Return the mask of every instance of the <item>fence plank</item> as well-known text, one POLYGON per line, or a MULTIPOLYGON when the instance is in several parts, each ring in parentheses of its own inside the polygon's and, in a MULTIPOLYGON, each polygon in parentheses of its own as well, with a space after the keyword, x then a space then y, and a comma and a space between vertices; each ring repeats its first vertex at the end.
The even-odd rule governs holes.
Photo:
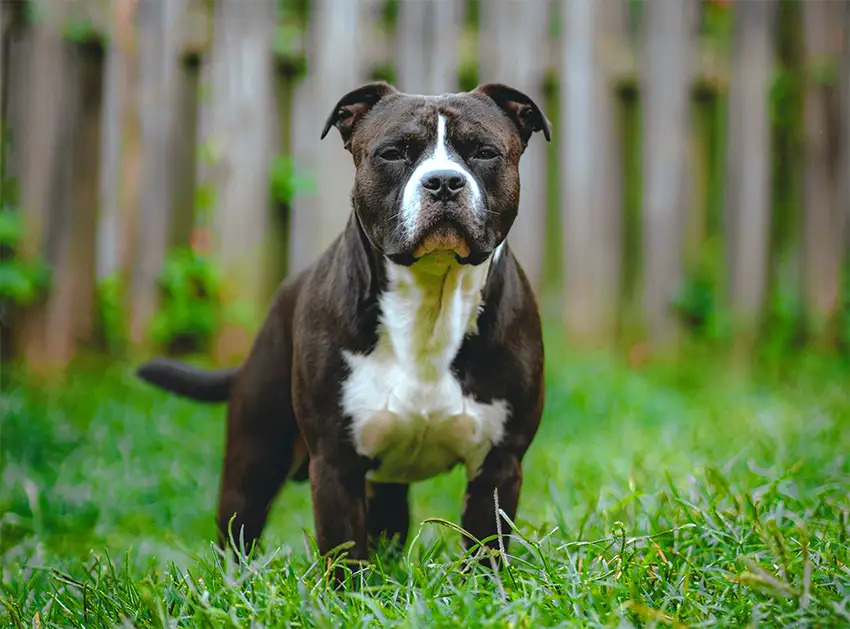
MULTIPOLYGON (((480 6, 479 63, 479 83, 499 82, 508 84, 526 93, 542 108, 544 100, 543 84, 546 71, 549 18, 549 2, 528 3, 522 0, 492 0, 480 6), (524 33, 521 38, 511 37, 514 32, 524 33), (505 45, 505 41, 513 41, 510 46, 505 45)), ((521 193, 519 213, 510 233, 509 242, 534 287, 539 290, 542 276, 546 215, 546 143, 536 138, 527 148, 520 162, 521 193)))
POLYGON ((175 179, 172 200, 174 213, 171 219, 169 244, 173 247, 189 244, 194 223, 195 199, 197 179, 196 165, 198 133, 199 81, 199 60, 194 56, 184 59, 180 65, 177 86, 175 113, 173 117, 173 129, 175 165, 174 175, 175 179))
MULTIPOLYGON (((843 123, 842 166, 840 176, 841 183, 839 200, 844 200, 839 209, 843 218, 843 262, 843 279, 845 290, 845 320, 850 319, 850 294, 846 294, 850 289, 850 3, 844 3, 843 20, 843 53, 840 67, 841 89, 840 119, 843 123)), ((844 340, 850 344, 850 339, 844 340)))
POLYGON ((839 208, 838 145, 841 123, 837 116, 838 88, 836 81, 825 74, 837 62, 840 49, 842 3, 813 1, 802 3, 807 76, 806 94, 804 104, 804 166, 803 185, 804 207, 803 262, 804 294, 811 331, 817 336, 837 309, 839 296, 839 268, 841 264, 842 224, 843 215, 839 208))
POLYGON ((102 280, 117 272, 120 267, 119 260, 123 247, 119 246, 121 216, 119 196, 123 141, 122 135, 123 125, 123 104, 124 94, 122 88, 125 60, 116 37, 111 37, 105 48, 103 110, 102 114, 100 143, 99 194, 100 217, 98 222, 96 243, 97 255, 96 273, 98 280, 102 280))
POLYGON ((17 89, 27 89, 22 146, 23 164, 21 176, 21 202, 26 215, 27 229, 22 245, 22 256, 35 257, 41 252, 44 234, 47 228, 52 205, 50 201, 51 187, 45 184, 46 177, 52 176, 60 155, 57 148, 64 121, 61 102, 63 94, 59 91, 68 84, 64 72, 68 49, 62 37, 63 11, 67 9, 67 4, 57 3, 40 22, 33 25, 29 55, 29 68, 30 76, 44 77, 38 81, 30 81, 17 89))
MULTIPOLYGON (((210 98, 203 101, 207 117, 204 141, 212 159, 206 175, 215 192, 212 222, 217 257, 224 271, 223 299, 229 307, 238 301, 245 305, 246 319, 257 320, 266 308, 272 280, 265 271, 271 267, 269 257, 270 224, 269 173, 273 134, 273 62, 272 52, 275 30, 275 8, 272 0, 256 0, 247 3, 218 0, 214 6, 214 35, 209 63, 210 98)), ((243 325, 231 320, 217 340, 215 352, 219 360, 228 361, 241 356, 249 347, 250 333, 243 325)))
POLYGON ((38 81, 23 83, 19 89, 26 89, 21 134, 22 165, 20 185, 21 189, 21 208, 24 213, 26 228, 20 251, 23 258, 44 257, 54 271, 51 290, 44 302, 28 310, 18 339, 22 353, 33 367, 39 369, 67 363, 73 355, 73 324, 69 310, 62 311, 59 306, 67 296, 59 291, 67 286, 62 265, 69 251, 70 215, 68 206, 69 178, 68 165, 58 158, 71 147, 68 132, 72 125, 74 95, 68 44, 63 41, 62 28, 67 3, 58 3, 50 7, 40 4, 44 19, 33 25, 29 52, 28 77, 39 77, 38 81))
POLYGON ((141 164, 139 105, 138 98, 139 84, 139 55, 136 27, 138 3, 134 0, 118 0, 113 7, 111 33, 107 44, 103 88, 103 109, 100 148, 101 155, 99 193, 100 215, 97 228, 97 276, 99 281, 117 274, 126 288, 130 284, 135 250, 135 227, 139 211, 141 164))
POLYGON ((421 94, 439 94, 456 91, 458 87, 458 66, 459 54, 458 45, 463 21, 462 4, 457 0, 404 0, 399 3, 396 37, 397 83, 400 90, 421 94))
POLYGON ((355 170, 350 155, 343 149, 337 133, 332 133, 323 141, 318 140, 325 120, 339 99, 347 92, 364 82, 367 77, 361 39, 364 13, 371 5, 360 0, 318 0, 311 3, 307 48, 309 76, 297 87, 292 119, 293 152, 298 163, 310 173, 316 182, 315 194, 297 196, 292 208, 289 250, 290 256, 289 265, 290 273, 295 273, 310 264, 342 230, 351 211, 350 192, 355 170))
POLYGON ((678 323, 671 307, 671 303, 680 287, 682 276, 682 242, 684 218, 689 198, 687 181, 690 93, 694 55, 694 30, 695 4, 690 0, 647 0, 644 9, 641 91, 643 99, 643 191, 642 195, 643 231, 643 308, 650 339, 658 347, 670 349, 675 346, 678 336, 678 323))
MULTIPOLYGON (((98 199, 99 143, 102 106, 102 90, 103 58, 102 51, 94 47, 88 47, 83 50, 77 50, 73 80, 78 82, 76 115, 71 123, 74 127, 72 147, 69 152, 72 173, 70 209, 72 214, 69 257, 63 264, 68 267, 70 276, 67 281, 71 285, 62 304, 57 306, 61 310, 70 309, 73 319, 73 342, 77 345, 93 341, 95 328, 96 228, 98 217, 98 199)), ((63 312, 60 317, 68 316, 63 312)))
POLYGON ((575 343, 594 344, 612 337, 615 331, 619 288, 620 232, 622 208, 619 143, 616 121, 616 101, 606 49, 612 34, 622 30, 624 3, 599 3, 592 0, 575 0, 562 5, 563 26, 561 119, 563 123, 560 166, 564 209, 563 219, 566 313, 568 335, 575 343))
MULTIPOLYGON (((7 56, 6 51, 9 34, 13 8, 11 3, 4 2, 0 2, 0 142, 5 143, 1 146, 5 146, 6 130, 7 121, 6 116, 8 98, 7 91, 6 72, 7 56)), ((0 147, 0 154, 4 160, 0 164, 0 186, 2 186, 6 163, 5 158, 5 150, 0 147)), ((0 188, 0 199, 2 199, 2 188, 0 188)))
POLYGON ((731 81, 729 97, 727 136, 726 207, 726 244, 731 306, 743 339, 751 339, 763 311, 768 279, 770 200, 770 131, 768 99, 773 67, 773 22, 774 2, 740 2, 734 6, 731 81))
POLYGON ((94 238, 97 207, 97 150, 99 134, 101 58, 97 49, 76 47, 64 40, 62 33, 63 13, 67 5, 42 6, 43 19, 34 27, 27 77, 39 76, 40 81, 28 81, 21 138, 24 166, 21 173, 21 206, 25 214, 27 230, 22 249, 23 257, 43 257, 52 270, 51 285, 45 299, 26 313, 18 339, 22 351, 31 367, 40 370, 64 366, 72 359, 78 342, 91 340, 94 298, 94 238))
POLYGON ((146 338, 149 319, 156 309, 159 300, 158 280, 166 255, 171 217, 174 213, 173 201, 175 156, 176 143, 174 138, 177 85, 179 78, 180 21, 183 7, 175 0, 140 3, 138 17, 139 48, 140 52, 139 95, 141 143, 141 182, 139 202, 140 214, 136 229, 136 254, 132 270, 132 279, 130 301, 130 335, 134 344, 142 344, 146 338))
MULTIPOLYGON (((27 83, 25 79, 29 57, 30 30, 22 27, 21 6, 10 3, 0 3, 0 11, 2 24, 0 44, 3 49, 0 53, 0 91, 0 114, 3 126, 2 131, 4 144, 1 151, 3 158, 1 175, 11 180, 19 178, 21 167, 21 158, 19 131, 22 127, 21 120, 24 110, 23 97, 27 91, 24 87, 27 83), (11 88, 16 85, 21 86, 16 89, 11 88)), ((1 189, 0 199, 8 200, 9 190, 1 189)), ((0 185, 4 185, 6 181, 0 181, 0 185)))

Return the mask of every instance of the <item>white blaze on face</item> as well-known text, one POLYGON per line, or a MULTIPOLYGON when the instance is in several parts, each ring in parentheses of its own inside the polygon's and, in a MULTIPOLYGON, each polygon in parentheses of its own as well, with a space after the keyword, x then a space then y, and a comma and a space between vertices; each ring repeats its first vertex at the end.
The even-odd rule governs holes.
POLYGON ((472 196, 468 199, 470 206, 474 212, 479 213, 483 212, 480 189, 475 179, 462 163, 454 159, 449 155, 446 137, 446 121, 444 115, 438 115, 437 126, 437 140, 431 155, 420 163, 413 172, 404 189, 402 200, 401 219, 409 237, 415 234, 418 220, 421 213, 422 205, 421 201, 422 183, 432 173, 440 171, 453 171, 465 178, 466 184, 464 194, 472 196))

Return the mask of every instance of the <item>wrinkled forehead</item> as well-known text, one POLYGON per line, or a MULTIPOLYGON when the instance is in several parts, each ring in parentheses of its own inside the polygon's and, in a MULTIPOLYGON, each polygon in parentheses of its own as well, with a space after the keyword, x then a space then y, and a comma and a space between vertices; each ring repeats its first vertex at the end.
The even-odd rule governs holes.
POLYGON ((497 145, 506 150, 519 141, 510 121, 498 107, 481 97, 470 94, 454 94, 439 96, 418 96, 399 94, 381 100, 363 120, 354 138, 354 149, 367 150, 374 145, 402 141, 426 145, 435 144, 438 134, 438 121, 442 117, 445 122, 446 140, 453 144, 478 143, 484 142, 497 145))

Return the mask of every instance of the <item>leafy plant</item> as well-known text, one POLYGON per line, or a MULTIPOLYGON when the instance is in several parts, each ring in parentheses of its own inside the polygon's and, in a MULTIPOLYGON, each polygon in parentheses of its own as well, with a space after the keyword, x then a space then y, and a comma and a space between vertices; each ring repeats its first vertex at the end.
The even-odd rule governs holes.
POLYGON ((774 360, 778 360, 789 352, 800 346, 802 339, 803 323, 804 319, 803 308, 800 297, 793 284, 786 282, 777 282, 775 289, 769 297, 767 311, 767 322, 763 342, 765 356, 774 360))
POLYGON ((117 273, 104 278, 98 283, 96 296, 97 300, 100 328, 106 348, 113 354, 124 348, 127 340, 127 315, 124 298, 124 285, 119 274, 117 273))
POLYGON ((722 340, 728 333, 728 321, 722 307, 718 302, 717 290, 710 278, 698 274, 683 284, 673 302, 672 306, 680 318, 695 336, 705 340, 716 341, 722 340))
POLYGON ((92 42, 98 42, 102 39, 95 25, 89 17, 85 16, 75 16, 66 22, 64 29, 64 36, 70 41, 74 43, 80 44, 92 42))
POLYGON ((5 309, 8 305, 25 306, 37 300, 50 283, 50 269, 43 260, 23 260, 19 258, 17 249, 23 232, 23 224, 20 212, 11 210, 2 210, 0 214, 0 301, 5 309))
POLYGON ((293 158, 287 155, 274 157, 270 169, 270 193, 274 202, 282 204, 289 205, 297 194, 308 192, 315 192, 316 188, 315 180, 308 174, 297 167, 293 158))
POLYGON ((843 349, 843 355, 850 360, 850 258, 849 256, 843 267, 843 275, 841 299, 837 317, 838 321, 838 339, 839 347, 843 349))
POLYGON ((171 351, 185 351, 201 349, 208 346, 221 324, 220 277, 210 259, 189 247, 182 247, 172 251, 165 263, 159 281, 161 292, 161 305, 151 322, 150 333, 153 341, 171 351))
POLYGON ((702 18, 701 29, 706 36, 720 43, 726 44, 730 41, 732 29, 732 17, 731 4, 729 0, 712 0, 702 5, 703 13, 702 18))

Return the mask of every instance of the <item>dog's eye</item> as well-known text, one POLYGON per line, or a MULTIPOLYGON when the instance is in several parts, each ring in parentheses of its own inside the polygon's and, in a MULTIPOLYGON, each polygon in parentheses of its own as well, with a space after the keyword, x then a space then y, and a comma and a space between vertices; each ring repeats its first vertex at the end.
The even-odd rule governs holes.
POLYGON ((387 148, 380 152, 379 157, 386 161, 402 161, 406 159, 405 153, 400 149, 396 147, 387 148))
POLYGON ((479 147, 474 156, 475 159, 484 160, 490 160, 498 158, 499 154, 496 150, 491 147, 487 146, 479 147))

